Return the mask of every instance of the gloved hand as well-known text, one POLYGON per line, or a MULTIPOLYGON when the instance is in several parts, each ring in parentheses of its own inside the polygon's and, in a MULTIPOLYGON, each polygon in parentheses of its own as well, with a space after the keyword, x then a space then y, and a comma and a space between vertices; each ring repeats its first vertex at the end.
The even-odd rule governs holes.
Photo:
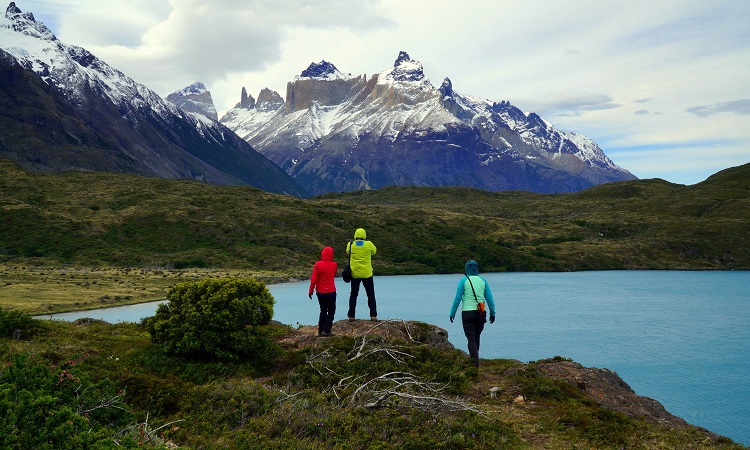
POLYGON ((450 316, 450 322, 453 323, 454 321, 454 316, 450 316))
POLYGON ((309 298, 312 299, 312 295, 314 294, 310 293, 309 294, 309 298))
POLYGON ((490 319, 489 321, 491 324, 495 322, 495 317, 494 315, 490 315, 490 319))

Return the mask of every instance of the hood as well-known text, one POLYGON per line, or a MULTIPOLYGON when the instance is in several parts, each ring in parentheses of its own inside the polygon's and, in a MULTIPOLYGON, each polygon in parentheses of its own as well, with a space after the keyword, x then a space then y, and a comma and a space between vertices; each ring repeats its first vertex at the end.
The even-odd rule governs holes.
POLYGON ((334 257, 334 251, 332 247, 328 246, 326 246, 321 252, 321 259, 325 261, 332 261, 334 257))
POLYGON ((354 238, 356 239, 360 239, 365 240, 366 238, 366 232, 363 228, 359 228, 355 231, 354 238))
POLYGON ((468 276, 473 276, 478 275, 479 272, 478 267, 478 263, 474 260, 470 260, 466 262, 465 269, 465 274, 468 276))

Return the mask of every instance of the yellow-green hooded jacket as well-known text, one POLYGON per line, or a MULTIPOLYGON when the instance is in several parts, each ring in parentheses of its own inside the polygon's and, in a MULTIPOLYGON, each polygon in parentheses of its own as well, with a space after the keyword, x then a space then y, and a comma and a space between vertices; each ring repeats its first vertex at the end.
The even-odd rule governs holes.
POLYGON ((358 228, 355 232, 354 237, 354 241, 347 244, 346 252, 350 257, 350 264, 353 278, 368 278, 373 275, 373 271, 371 262, 371 258, 376 252, 376 247, 372 242, 366 240, 366 231, 362 228, 358 228))

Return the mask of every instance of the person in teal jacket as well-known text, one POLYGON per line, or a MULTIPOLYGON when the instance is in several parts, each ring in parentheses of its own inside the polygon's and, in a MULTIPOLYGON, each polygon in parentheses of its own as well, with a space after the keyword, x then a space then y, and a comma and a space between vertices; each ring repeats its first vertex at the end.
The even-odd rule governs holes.
POLYGON ((370 241, 366 239, 366 231, 362 228, 358 228, 355 232, 354 237, 354 241, 347 243, 346 252, 349 256, 352 275, 348 314, 348 321, 354 321, 356 305, 360 284, 364 286, 367 297, 371 320, 377 321, 377 309, 374 289, 373 272, 371 258, 376 252, 376 246, 370 241))
POLYGON ((479 358, 480 336, 484 328, 484 321, 481 317, 478 308, 479 303, 485 303, 489 307, 490 323, 494 323, 496 315, 495 305, 490 286, 484 278, 478 275, 478 263, 472 259, 465 264, 465 277, 459 281, 457 289, 450 312, 450 322, 453 323, 459 304, 462 309, 462 323, 465 335, 468 341, 469 354, 475 366, 479 367, 479 358))

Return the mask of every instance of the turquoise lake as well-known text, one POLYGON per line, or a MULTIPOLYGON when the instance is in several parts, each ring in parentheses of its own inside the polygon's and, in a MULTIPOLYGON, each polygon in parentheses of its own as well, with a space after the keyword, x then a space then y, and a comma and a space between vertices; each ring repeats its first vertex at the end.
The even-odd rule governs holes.
MULTIPOLYGON (((497 321, 484 329, 480 353, 481 358, 511 358, 525 362, 557 356, 569 358, 586 366, 612 369, 618 373, 638 394, 656 399, 669 411, 695 425, 701 426, 750 446, 750 271, 604 271, 561 273, 498 273, 482 274, 490 284, 498 310, 497 321)), ((456 287, 461 275, 436 275, 374 277, 380 319, 421 320, 447 329, 450 341, 458 348, 467 350, 460 322, 450 324, 448 317, 456 287)), ((317 324, 318 302, 307 298, 307 281, 268 286, 276 301, 274 319, 293 326, 317 324)), ((82 317, 100 318, 109 322, 136 321, 154 314, 156 303, 56 315, 54 319, 71 320, 82 317)), ((336 281, 338 292, 336 320, 345 319, 349 288, 339 277, 336 281)), ((358 301, 357 318, 369 316, 363 290, 358 301)))

